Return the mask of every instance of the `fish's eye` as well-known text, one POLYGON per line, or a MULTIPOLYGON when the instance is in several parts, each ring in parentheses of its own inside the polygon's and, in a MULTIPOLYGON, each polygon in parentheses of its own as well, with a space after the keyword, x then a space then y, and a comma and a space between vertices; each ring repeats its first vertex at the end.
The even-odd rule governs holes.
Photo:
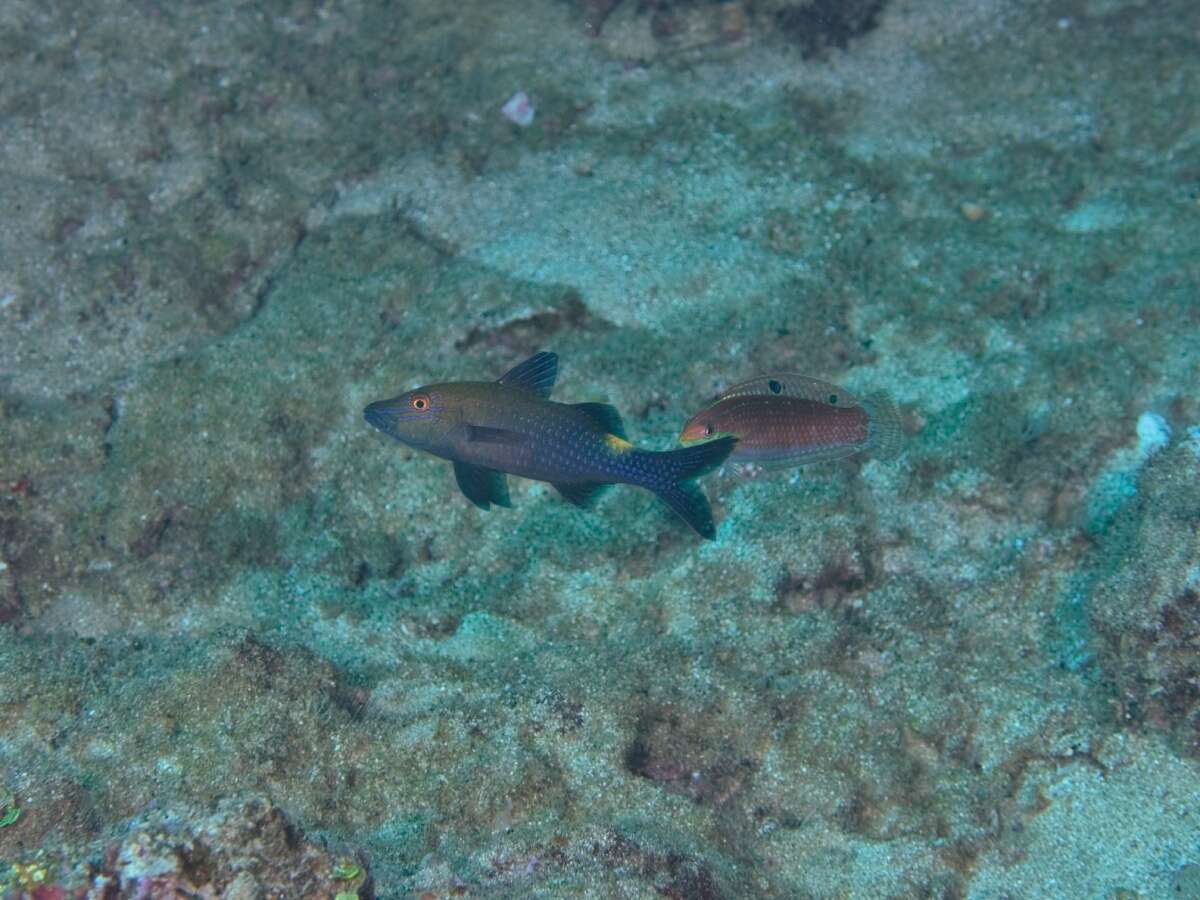
POLYGON ((705 423, 703 432, 705 437, 710 437, 713 433, 713 427, 710 423, 705 423))
POLYGON ((413 396, 410 402, 412 407, 418 411, 425 411, 429 409, 430 405, 430 401, 428 396, 423 394, 419 394, 413 396))
POLYGON ((772 379, 768 381, 768 387, 772 394, 780 394, 782 390, 782 385, 777 379, 772 379))
POLYGON ((838 399, 839 399, 837 394, 832 394, 828 396, 828 401, 830 405, 835 406, 838 404, 838 399))

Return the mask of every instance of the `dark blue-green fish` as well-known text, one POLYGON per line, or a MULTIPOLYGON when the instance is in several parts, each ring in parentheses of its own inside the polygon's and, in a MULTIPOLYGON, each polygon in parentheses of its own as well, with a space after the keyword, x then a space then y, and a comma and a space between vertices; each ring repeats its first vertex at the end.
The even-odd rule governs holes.
POLYGON ((510 505, 505 473, 551 483, 567 500, 580 507, 589 507, 605 487, 615 483, 631 484, 652 491, 702 537, 712 539, 715 533, 710 504, 694 480, 720 465, 733 449, 737 438, 726 436, 677 450, 658 452, 639 449, 629 442, 617 410, 602 403, 565 404, 548 400, 557 375, 557 355, 541 351, 505 374, 497 382, 454 382, 430 385, 366 406, 363 416, 370 425, 405 444, 451 461, 460 490, 480 509, 510 505))

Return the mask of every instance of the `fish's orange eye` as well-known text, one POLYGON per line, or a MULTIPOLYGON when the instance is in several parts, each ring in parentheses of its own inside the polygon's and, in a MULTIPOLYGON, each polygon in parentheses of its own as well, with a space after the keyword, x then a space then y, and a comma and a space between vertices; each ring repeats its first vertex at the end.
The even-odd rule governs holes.
POLYGON ((418 411, 424 411, 428 409, 430 405, 430 402, 428 396, 421 394, 419 395, 415 395, 411 400, 411 404, 414 409, 418 411))
POLYGON ((704 424, 704 430, 703 432, 705 437, 710 437, 713 433, 713 428, 711 424, 704 424))

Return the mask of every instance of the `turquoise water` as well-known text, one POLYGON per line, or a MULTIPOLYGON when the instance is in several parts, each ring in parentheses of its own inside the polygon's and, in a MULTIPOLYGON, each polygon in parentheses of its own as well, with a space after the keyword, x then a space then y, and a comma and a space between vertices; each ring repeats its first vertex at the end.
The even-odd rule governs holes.
POLYGON ((237 897, 1107 898, 1200 896, 1200 341, 1199 13, 1191 2, 677 2, 385 3, 54 7, 14 0, 0 14, 0 190, 7 213, 0 232, 0 896, 237 897), (769 472, 730 464, 701 480, 717 521, 714 541, 702 541, 647 492, 619 487, 583 511, 540 482, 509 478, 512 508, 481 511, 461 497, 448 464, 389 441, 362 421, 363 405, 433 381, 493 379, 541 348, 559 354, 556 401, 612 403, 638 447, 671 449, 685 421, 723 387, 767 371, 799 372, 898 403, 904 451, 769 472))

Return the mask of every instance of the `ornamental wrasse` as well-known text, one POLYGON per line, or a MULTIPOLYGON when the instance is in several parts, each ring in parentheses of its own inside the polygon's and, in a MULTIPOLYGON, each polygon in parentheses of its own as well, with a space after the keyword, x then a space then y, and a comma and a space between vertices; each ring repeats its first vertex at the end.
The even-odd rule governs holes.
POLYGON ((589 507, 603 489, 613 483, 632 484, 652 491, 699 534, 709 540, 716 534, 708 501, 694 479, 720 465, 733 449, 737 438, 726 436, 681 449, 659 452, 637 449, 627 440, 618 411, 602 403, 564 404, 548 400, 557 374, 557 354, 542 351, 506 373, 496 382, 455 382, 429 385, 365 407, 364 416, 369 424, 403 443, 451 461, 460 490, 474 505, 486 510, 492 505, 510 507, 505 473, 551 483, 567 500, 580 507, 589 507))
POLYGON ((894 404, 882 393, 864 400, 833 384, 800 374, 766 374, 730 387, 686 423, 679 440, 686 445, 720 434, 735 435, 739 440, 729 460, 772 468, 779 468, 841 458, 869 449, 882 458, 898 453, 902 431, 894 404))

